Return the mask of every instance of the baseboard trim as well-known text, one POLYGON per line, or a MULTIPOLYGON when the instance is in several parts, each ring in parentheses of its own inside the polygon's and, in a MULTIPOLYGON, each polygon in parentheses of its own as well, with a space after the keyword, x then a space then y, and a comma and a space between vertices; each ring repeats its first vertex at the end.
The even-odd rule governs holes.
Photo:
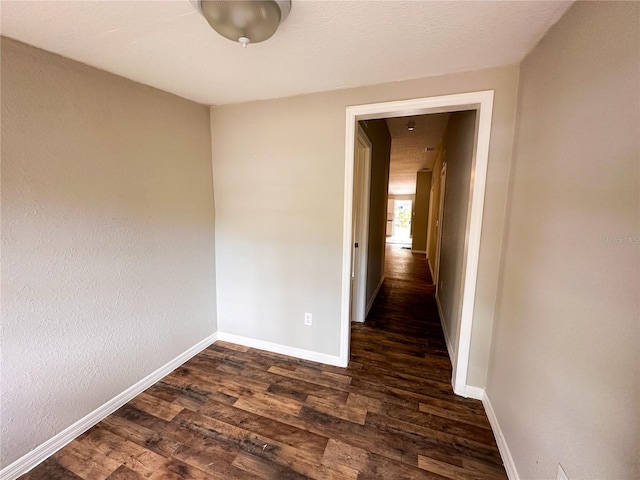
POLYGON ((440 319, 440 320, 444 335, 447 349, 452 365, 453 365, 455 361, 454 356, 454 352, 453 347, 451 344, 449 333, 447 329, 439 297, 436 293, 435 297, 440 319))
POLYGON ((427 257, 427 262, 431 277, 432 281, 435 283, 434 269, 433 268, 431 264, 431 259, 427 257))
MULTIPOLYGON (((439 296, 435 295, 436 302, 444 335, 447 351, 453 366, 455 361, 454 351, 446 325, 440 301, 439 296)), ((455 391, 456 394, 466 398, 471 398, 479 400, 483 400, 484 396, 484 388, 467 385, 466 384, 463 391, 455 391)))
POLYGON ((426 256, 426 250, 416 250, 412 249, 411 251, 412 253, 421 254, 425 254, 426 256))
POLYGON ((373 305, 376 298, 383 284, 385 279, 385 275, 383 274, 378 285, 377 286, 366 307, 365 314, 365 319, 373 305))
POLYGON ((486 391, 485 390, 482 399, 483 404, 492 429, 494 434, 499 451, 509 480, 520 480, 520 477, 518 473, 512 456, 492 405, 486 391))
POLYGON ((483 400, 484 398, 484 392, 485 392, 484 388, 466 385, 463 394, 464 397, 479 400, 483 400))
POLYGON ((346 366, 340 357, 288 346, 228 333, 218 332, 218 340, 258 349, 270 352, 330 365, 342 367, 346 366))
POLYGON ((79 436, 161 379, 213 343, 219 338, 217 332, 204 339, 146 377, 142 379, 67 428, 6 467, 0 470, 0 480, 14 480, 32 469, 45 460, 79 436))

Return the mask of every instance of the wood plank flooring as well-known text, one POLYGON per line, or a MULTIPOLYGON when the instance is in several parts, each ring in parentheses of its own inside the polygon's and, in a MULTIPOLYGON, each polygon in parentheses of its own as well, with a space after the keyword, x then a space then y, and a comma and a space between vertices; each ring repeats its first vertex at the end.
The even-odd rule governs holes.
POLYGON ((351 365, 346 369, 317 364, 221 342, 217 342, 81 436, 22 478, 31 480, 40 479, 128 480, 141 479, 320 479, 324 480, 409 479, 457 479, 490 480, 507 478, 481 402, 454 396, 450 385, 451 371, 425 259, 397 247, 387 247, 386 279, 366 323, 352 325, 351 365))

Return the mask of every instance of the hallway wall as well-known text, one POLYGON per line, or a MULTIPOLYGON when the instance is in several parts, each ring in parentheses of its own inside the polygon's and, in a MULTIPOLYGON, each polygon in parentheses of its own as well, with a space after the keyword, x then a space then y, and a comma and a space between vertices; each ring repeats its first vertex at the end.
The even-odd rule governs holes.
POLYGON ((422 252, 426 252, 427 231, 427 225, 429 209, 430 192, 432 177, 432 172, 417 172, 416 191, 413 214, 412 227, 412 250, 422 252))
POLYGON ((389 174, 391 143, 391 138, 385 119, 379 119, 359 122, 372 144, 369 218, 367 274, 366 289, 366 306, 370 303, 384 276, 384 266, 386 241, 385 234, 387 211, 387 195, 389 180, 389 174))
POLYGON ((521 479, 554 478, 560 462, 570 479, 640 479, 640 212, 640 4, 636 2, 576 2, 522 64, 517 131, 492 358, 487 390, 521 479))
POLYGON ((442 233, 438 287, 438 297, 444 318, 442 319, 445 336, 452 352, 457 348, 455 344, 459 323, 464 274, 464 262, 468 216, 469 193, 475 145, 476 123, 476 111, 451 113, 443 141, 443 158, 446 163, 446 171, 442 233))

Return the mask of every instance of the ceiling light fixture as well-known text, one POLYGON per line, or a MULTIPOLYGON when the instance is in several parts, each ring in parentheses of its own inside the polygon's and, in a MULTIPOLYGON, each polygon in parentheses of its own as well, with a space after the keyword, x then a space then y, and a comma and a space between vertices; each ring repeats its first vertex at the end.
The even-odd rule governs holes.
POLYGON ((291 0, 191 0, 198 11, 202 14, 209 24, 217 33, 230 40, 239 42, 245 48, 250 43, 257 43, 267 40, 275 33, 279 26, 287 17, 291 9, 291 0))
POLYGON ((415 122, 412 120, 410 120, 407 124, 407 130, 410 131, 414 131, 415 127, 415 122))

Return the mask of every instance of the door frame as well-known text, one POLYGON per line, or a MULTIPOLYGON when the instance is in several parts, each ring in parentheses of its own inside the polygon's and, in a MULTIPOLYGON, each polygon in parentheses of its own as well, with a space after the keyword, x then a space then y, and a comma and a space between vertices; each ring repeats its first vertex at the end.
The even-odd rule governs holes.
POLYGON ((351 106, 346 108, 345 169, 343 233, 342 287, 340 337, 340 365, 347 367, 350 355, 350 304, 353 191, 354 150, 356 139, 356 127, 358 121, 379 118, 404 117, 409 116, 470 110, 476 110, 478 121, 477 140, 471 175, 469 219, 467 223, 465 248, 464 270, 462 290, 462 305, 454 348, 452 384, 455 394, 468 396, 467 383, 471 344, 471 336, 478 270, 489 148, 494 91, 488 90, 397 101, 351 106))
POLYGON ((367 272, 369 224, 370 192, 371 162, 372 148, 372 144, 363 129, 358 125, 357 135, 354 150, 354 162, 357 154, 356 149, 361 148, 364 152, 364 162, 360 172, 362 185, 359 204, 360 212, 354 211, 354 218, 359 215, 359 223, 361 230, 359 239, 352 239, 352 246, 357 241, 359 244, 358 248, 352 248, 353 255, 359 257, 353 264, 358 266, 357 271, 354 267, 354 283, 353 288, 354 294, 353 317, 350 321, 365 322, 366 307, 366 288, 367 272))
POLYGON ((426 253, 425 255, 427 259, 428 267, 432 278, 435 284, 435 280, 434 270, 432 267, 432 259, 428 256, 431 249, 431 245, 433 242, 431 233, 432 233, 431 229, 432 221, 434 213, 434 180, 435 170, 432 175, 432 181, 430 186, 429 201, 429 207, 427 225, 427 230, 426 253))
POLYGON ((436 244, 436 249, 434 261, 435 265, 433 274, 433 278, 436 289, 435 293, 436 297, 438 296, 439 288, 440 269, 441 261, 442 226, 444 215, 444 204, 446 183, 447 165, 444 159, 444 152, 442 166, 440 173, 440 195, 438 209, 436 244))

